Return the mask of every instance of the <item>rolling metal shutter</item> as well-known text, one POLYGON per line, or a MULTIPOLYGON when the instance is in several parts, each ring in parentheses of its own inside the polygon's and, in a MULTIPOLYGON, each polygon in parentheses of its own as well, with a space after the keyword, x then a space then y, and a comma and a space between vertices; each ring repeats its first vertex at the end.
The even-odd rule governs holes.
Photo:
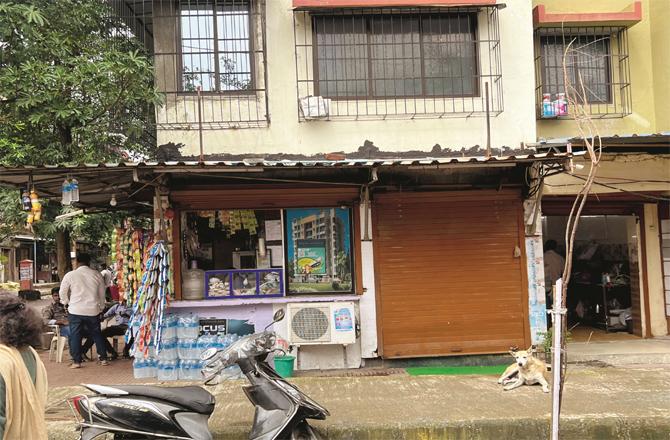
POLYGON ((375 195, 374 204, 374 238, 378 300, 378 324, 380 332, 380 354, 386 358, 505 352, 513 345, 525 347, 529 342, 527 291, 521 197, 516 191, 469 191, 464 192, 396 193, 375 195))

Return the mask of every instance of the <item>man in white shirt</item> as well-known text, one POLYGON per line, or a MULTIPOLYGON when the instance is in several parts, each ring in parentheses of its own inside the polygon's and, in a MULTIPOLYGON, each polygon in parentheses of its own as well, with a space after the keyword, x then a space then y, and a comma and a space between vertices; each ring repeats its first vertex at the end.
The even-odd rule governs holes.
POLYGON ((79 254, 76 259, 78 267, 64 276, 60 286, 61 303, 68 306, 68 318, 70 330, 70 341, 73 360, 72 368, 81 368, 82 356, 82 335, 85 327, 95 342, 101 365, 108 365, 105 340, 101 332, 100 320, 99 316, 103 311, 105 304, 105 286, 101 273, 89 267, 91 257, 87 254, 79 254))
POLYGON ((552 287, 558 279, 562 277, 565 264, 565 259, 556 251, 557 247, 557 241, 550 239, 545 242, 544 249, 544 268, 545 282, 546 302, 547 308, 552 307, 553 303, 552 287))

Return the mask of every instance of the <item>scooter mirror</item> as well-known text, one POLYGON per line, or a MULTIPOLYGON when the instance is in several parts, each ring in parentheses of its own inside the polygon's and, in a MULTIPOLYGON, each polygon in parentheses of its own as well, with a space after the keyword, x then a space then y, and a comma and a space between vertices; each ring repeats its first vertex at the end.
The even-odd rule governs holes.
POLYGON ((285 315, 285 313, 284 309, 279 309, 274 313, 273 318, 273 322, 278 322, 284 319, 285 315))
POLYGON ((216 355, 218 351, 217 348, 210 348, 206 350, 201 354, 200 358, 203 362, 210 359, 216 355))

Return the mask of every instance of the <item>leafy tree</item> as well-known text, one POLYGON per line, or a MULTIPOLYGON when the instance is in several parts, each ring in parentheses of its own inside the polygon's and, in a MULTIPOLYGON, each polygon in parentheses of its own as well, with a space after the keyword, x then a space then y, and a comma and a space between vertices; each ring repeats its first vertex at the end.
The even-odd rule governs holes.
MULTIPOLYGON (((13 165, 117 160, 122 156, 139 154, 153 155, 147 137, 146 123, 153 113, 153 106, 161 104, 161 97, 154 87, 154 74, 150 58, 139 40, 132 38, 132 29, 112 13, 104 0, 23 0, 16 2, 0 0, 0 163, 13 165)), ((50 230, 58 234, 96 229, 74 223, 93 221, 89 216, 64 223, 50 221, 61 209, 56 203, 49 203, 41 224, 35 225, 37 233, 48 235, 50 230)), ((0 216, 5 229, 20 226, 20 205, 3 203, 0 207, 0 216)), ((0 195, 4 199, 17 201, 16 190, 0 195)), ((61 244, 58 254, 67 255, 61 244)), ((69 241, 61 236, 57 243, 69 241)))

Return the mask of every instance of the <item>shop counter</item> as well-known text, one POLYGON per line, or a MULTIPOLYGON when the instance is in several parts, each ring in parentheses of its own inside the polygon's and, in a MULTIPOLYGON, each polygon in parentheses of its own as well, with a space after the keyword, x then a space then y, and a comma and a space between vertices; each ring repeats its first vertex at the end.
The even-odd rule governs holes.
POLYGON ((258 297, 239 298, 196 300, 175 300, 170 302, 170 308, 194 308, 225 307, 246 305, 267 304, 280 304, 296 302, 322 302, 345 301, 358 301, 361 295, 350 294, 348 295, 296 295, 281 297, 266 297, 268 298, 258 297))

